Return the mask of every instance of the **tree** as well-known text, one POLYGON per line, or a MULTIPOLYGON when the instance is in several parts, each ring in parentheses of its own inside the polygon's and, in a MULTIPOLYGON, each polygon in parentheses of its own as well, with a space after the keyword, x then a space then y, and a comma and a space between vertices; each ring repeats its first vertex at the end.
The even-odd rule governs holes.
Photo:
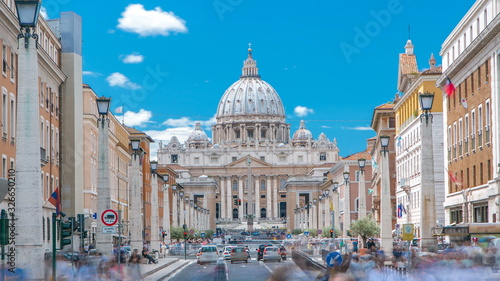
POLYGON ((310 232, 309 233, 309 237, 317 237, 318 235, 318 230, 316 229, 307 229, 306 231, 310 232))
POLYGON ((380 228, 372 218, 370 215, 366 217, 358 220, 351 224, 351 232, 353 235, 357 235, 361 236, 362 240, 362 247, 366 245, 366 241, 368 237, 371 237, 380 233, 380 228))
POLYGON ((206 238, 211 239, 213 238, 215 232, 213 231, 215 230, 209 229, 207 230, 205 230, 205 232, 206 238))
MULTIPOLYGON (((329 227, 324 227, 322 230, 322 237, 326 238, 330 238, 330 230, 333 228, 329 227)), ((335 229, 335 233, 334 231, 335 237, 339 237, 340 235, 340 231, 339 229, 335 229)))

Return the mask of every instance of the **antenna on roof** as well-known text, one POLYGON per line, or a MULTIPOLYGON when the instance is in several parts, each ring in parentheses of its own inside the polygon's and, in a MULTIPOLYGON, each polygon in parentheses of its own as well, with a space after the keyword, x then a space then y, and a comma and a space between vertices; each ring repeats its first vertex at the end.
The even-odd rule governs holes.
POLYGON ((411 28, 409 23, 408 26, 408 40, 411 40, 411 28))

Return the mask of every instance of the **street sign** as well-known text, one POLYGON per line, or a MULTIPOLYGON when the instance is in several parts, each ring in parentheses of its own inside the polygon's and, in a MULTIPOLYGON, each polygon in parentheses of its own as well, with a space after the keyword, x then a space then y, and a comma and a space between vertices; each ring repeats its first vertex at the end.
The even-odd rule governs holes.
POLYGON ((304 234, 305 236, 309 236, 309 231, 305 231, 304 234))
POLYGON ((190 234, 194 234, 195 230, 194 232, 194 229, 190 229, 189 232, 190 234))
POLYGON ((414 238, 414 225, 412 224, 403 224, 403 240, 412 241, 414 238))
POLYGON ((292 235, 291 234, 287 234, 286 237, 287 239, 291 239, 292 237, 292 235))
POLYGON ((102 228, 103 234, 116 234, 116 227, 114 226, 105 226, 102 228))
POLYGON ((320 230, 322 229, 318 230, 318 234, 322 234, 322 230, 320 230))
POLYGON ((101 220, 103 224, 107 226, 111 226, 115 225, 118 221, 118 216, 117 212, 111 209, 106 209, 101 215, 101 220))
POLYGON ((97 219, 97 212, 94 212, 92 215, 93 220, 94 219, 97 219))
POLYGON ((200 234, 201 237, 205 237, 207 235, 203 232, 201 233, 200 234))
POLYGON ((343 259, 339 252, 330 252, 326 257, 326 262, 329 268, 330 267, 338 266, 342 265, 343 261, 343 259))

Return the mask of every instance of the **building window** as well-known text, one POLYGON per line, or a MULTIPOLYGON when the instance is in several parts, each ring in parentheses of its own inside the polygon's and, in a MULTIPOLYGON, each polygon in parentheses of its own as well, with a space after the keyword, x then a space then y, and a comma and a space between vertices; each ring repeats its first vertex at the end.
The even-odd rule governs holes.
POLYGON ((253 130, 249 130, 247 131, 248 135, 248 138, 253 138, 254 136, 254 130, 252 129, 253 130))
POLYGON ((462 214, 462 209, 460 208, 450 209, 450 222, 453 223, 457 223, 457 224, 462 222, 463 221, 462 214))
POLYGON ((2 70, 3 74, 6 74, 7 66, 7 49, 6 45, 3 45, 2 52, 2 70))
POLYGON ((178 155, 171 155, 171 162, 174 163, 178 163, 178 155))
POLYGON ((488 205, 486 204, 487 205, 474 206, 474 213, 473 211, 474 217, 474 222, 483 223, 488 222, 488 205))
MULTIPOLYGON (((7 93, 5 88, 3 88, 2 103, 2 124, 7 124, 8 112, 8 106, 7 97, 7 93)), ((3 137, 6 138, 7 136, 7 126, 3 125, 5 126, 2 126, 3 137)))
POLYGON ((235 162, 237 159, 237 157, 232 157, 232 162, 235 162))
POLYGON ((232 183, 232 189, 234 190, 238 190, 238 184, 236 180, 233 180, 232 183))
POLYGON ((236 139, 240 139, 240 131, 239 130, 235 130, 236 139))
POLYGON ((320 159, 318 160, 322 161, 326 161, 326 152, 321 152, 320 155, 320 159))
POLYGON ((265 180, 261 180, 260 184, 261 190, 264 190, 262 191, 266 190, 266 184, 265 180))
POLYGON ((266 195, 261 195, 261 198, 266 198, 266 195))
POLYGON ((395 128, 396 120, 395 122, 395 117, 389 117, 389 128, 395 128))
POLYGON ((15 56, 13 52, 11 50, 11 54, 10 69, 10 77, 13 82, 14 78, 14 74, 15 70, 14 71, 15 60, 15 56))
POLYGON ((280 187, 281 189, 285 189, 286 187, 286 180, 285 179, 281 179, 280 182, 280 187))
POLYGON ((279 162, 286 162, 286 158, 287 160, 286 156, 279 156, 278 160, 279 158, 279 162))
POLYGON ((301 163, 303 162, 303 156, 298 156, 298 162, 301 163))
POLYGON ((211 157, 211 163, 214 164, 218 163, 218 157, 211 157))
POLYGON ((261 138, 265 138, 266 136, 266 130, 265 129, 261 129, 261 138))
POLYGON ((199 157, 195 157, 194 160, 194 164, 199 164, 200 162, 200 158, 199 157))
POLYGON ((263 161, 265 161, 265 156, 260 156, 260 160, 263 161))

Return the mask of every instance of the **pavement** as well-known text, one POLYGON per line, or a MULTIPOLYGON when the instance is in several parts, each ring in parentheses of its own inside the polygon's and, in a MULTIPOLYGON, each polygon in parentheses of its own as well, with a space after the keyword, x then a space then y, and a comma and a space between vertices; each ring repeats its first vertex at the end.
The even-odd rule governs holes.
POLYGON ((164 258, 159 258, 157 264, 151 264, 143 263, 139 264, 142 275, 144 281, 150 281, 165 280, 186 266, 190 263, 194 262, 194 260, 186 260, 179 258, 168 257, 164 258))

